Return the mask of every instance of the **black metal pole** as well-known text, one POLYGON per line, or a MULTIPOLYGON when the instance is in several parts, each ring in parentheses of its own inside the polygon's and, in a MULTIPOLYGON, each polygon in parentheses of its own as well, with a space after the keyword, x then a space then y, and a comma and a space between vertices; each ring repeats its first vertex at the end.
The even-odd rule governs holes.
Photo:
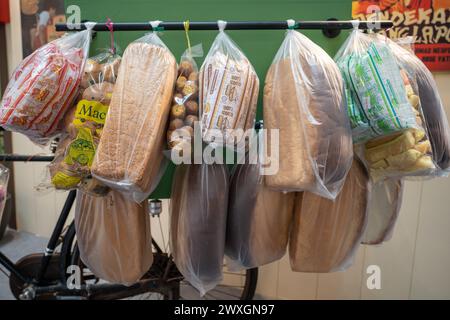
MULTIPOLYGON (((287 21, 227 21, 226 30, 282 30, 288 28, 287 21)), ((297 21, 294 28, 307 30, 342 29, 353 29, 352 21, 297 21)), ((113 23, 114 31, 148 31, 153 29, 149 22, 130 22, 126 23, 113 23)), ((359 28, 363 30, 370 29, 385 29, 393 27, 392 21, 360 21, 359 28)), ((189 30, 218 30, 218 25, 216 21, 189 21, 189 30)), ((166 22, 161 22, 158 27, 165 31, 184 30, 184 22, 177 21, 177 22, 170 21, 166 22)), ((85 30, 86 26, 83 22, 78 25, 74 24, 56 24, 56 31, 72 31, 85 30)), ((97 23, 94 27, 93 31, 109 31, 107 24, 103 23, 97 23)))
POLYGON ((0 162, 50 162, 54 159, 53 155, 40 156, 34 155, 24 155, 4 154, 0 154, 0 162))
POLYGON ((1 252, 0 253, 0 265, 4 266, 9 272, 19 279, 24 283, 28 283, 30 280, 31 279, 27 279, 27 277, 23 275, 22 274, 16 267, 14 263, 10 260, 1 252))
POLYGON ((36 280, 38 284, 43 278, 46 272, 52 256, 53 256, 54 250, 67 220, 69 214, 74 202, 76 197, 76 190, 71 190, 68 195, 60 215, 51 236, 46 248, 44 256, 42 258, 40 268, 36 280))

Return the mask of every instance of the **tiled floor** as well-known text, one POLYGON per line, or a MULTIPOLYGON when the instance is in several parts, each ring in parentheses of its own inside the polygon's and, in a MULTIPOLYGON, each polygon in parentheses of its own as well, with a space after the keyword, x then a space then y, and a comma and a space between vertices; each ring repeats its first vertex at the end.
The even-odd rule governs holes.
MULTIPOLYGON (((17 232, 10 230, 8 230, 3 238, 0 242, 0 251, 10 259, 15 262, 24 256, 33 253, 39 253, 43 252, 46 246, 47 239, 25 232, 17 232)), ((0 272, 0 300, 10 300, 14 299, 9 288, 9 279, 4 273, 0 272)), ((1 265, 0 268, 4 269, 1 265)))

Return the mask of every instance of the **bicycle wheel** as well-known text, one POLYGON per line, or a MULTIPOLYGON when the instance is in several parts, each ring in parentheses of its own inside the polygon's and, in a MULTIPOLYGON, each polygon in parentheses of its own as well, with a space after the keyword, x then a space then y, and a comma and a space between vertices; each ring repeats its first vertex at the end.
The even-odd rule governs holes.
MULTIPOLYGON (((184 299, 188 300, 199 299, 204 299, 208 300, 212 299, 227 300, 233 299, 248 300, 252 299, 255 293, 258 274, 257 268, 241 272, 229 272, 224 264, 224 281, 202 298, 196 290, 185 281, 183 279, 172 259, 169 252, 169 246, 165 240, 170 238, 165 233, 160 217, 158 216, 153 218, 158 220, 160 233, 159 238, 163 240, 159 244, 153 239, 153 249, 154 261, 150 269, 143 277, 136 287, 125 287, 119 292, 104 294, 102 292, 86 298, 91 299, 122 299, 145 300, 173 300, 184 299), (149 281, 156 281, 159 286, 139 286, 139 283, 145 283, 149 281)), ((81 284, 87 284, 108 283, 98 278, 89 271, 83 263, 80 258, 78 247, 76 243, 75 223, 71 223, 62 243, 60 265, 60 274, 62 281, 67 281, 67 268, 71 265, 79 266, 81 273, 81 284)))

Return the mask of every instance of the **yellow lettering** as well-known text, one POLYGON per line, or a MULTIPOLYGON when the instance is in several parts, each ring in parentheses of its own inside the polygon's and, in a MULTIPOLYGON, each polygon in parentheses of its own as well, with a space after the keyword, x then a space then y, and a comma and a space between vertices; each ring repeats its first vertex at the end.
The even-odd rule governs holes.
POLYGON ((403 14, 399 12, 395 11, 396 12, 393 12, 391 19, 393 22, 395 26, 397 26, 403 23, 405 18, 403 14))
POLYGON ((431 26, 426 26, 422 28, 423 39, 423 43, 429 43, 427 44, 433 43, 433 27, 431 26))
POLYGON ((420 24, 426 23, 424 24, 430 24, 431 19, 432 9, 424 10, 423 8, 419 8, 418 13, 419 13, 418 16, 417 23, 420 24))
POLYGON ((446 36, 447 30, 448 29, 444 26, 436 26, 435 38, 434 40, 437 44, 441 38, 446 36))
POLYGON ((405 20, 404 24, 408 26, 413 24, 417 23, 416 12, 414 11, 407 11, 403 14, 405 14, 405 20))
POLYGON ((438 24, 436 23, 445 24, 446 22, 446 17, 445 10, 446 9, 443 8, 435 10, 433 17, 432 24, 438 24))

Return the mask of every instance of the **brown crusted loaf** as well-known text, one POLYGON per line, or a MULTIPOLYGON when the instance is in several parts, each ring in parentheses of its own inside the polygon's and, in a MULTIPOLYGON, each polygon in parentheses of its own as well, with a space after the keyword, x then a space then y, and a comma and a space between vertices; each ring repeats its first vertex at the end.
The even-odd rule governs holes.
POLYGON ((294 221, 290 237, 289 250, 292 271, 301 272, 317 272, 322 273, 339 271, 350 266, 355 251, 360 244, 366 222, 369 192, 369 181, 367 173, 362 164, 355 160, 348 174, 342 190, 334 202, 308 192, 297 193, 294 214, 294 221))
POLYGON ((171 252, 177 267, 186 279, 203 294, 216 286, 222 279, 227 213, 228 191, 228 175, 226 166, 217 164, 203 165, 181 165, 176 168, 172 186, 172 193, 170 213, 170 236, 171 252))
POLYGON ((376 245, 388 240, 392 234, 401 207, 403 191, 403 182, 399 179, 388 179, 372 185, 371 195, 369 205, 367 226, 364 234, 362 243, 365 244, 376 245))
POLYGON ((258 267, 282 258, 286 252, 289 235, 290 226, 292 222, 295 193, 283 193, 269 190, 264 183, 264 178, 259 174, 260 166, 255 164, 244 164, 237 167, 232 179, 230 186, 229 205, 228 210, 226 243, 225 252, 230 261, 230 266, 237 269, 258 267))
POLYGON ((85 265, 97 276, 107 281, 129 285, 134 283, 140 279, 144 273, 148 271, 153 261, 151 242, 151 233, 149 215, 147 211, 147 202, 139 204, 126 199, 118 192, 112 190, 106 197, 94 197, 79 191, 77 197, 75 220, 77 239, 81 258, 85 265))
MULTIPOLYGON (((350 130, 345 114, 343 86, 343 82, 338 69, 332 60, 322 59, 321 62, 313 61, 318 58, 313 57, 308 60, 299 54, 298 59, 283 58, 271 65, 266 78, 264 90, 264 124, 266 129, 279 129, 279 170, 277 174, 267 176, 266 183, 272 189, 282 191, 308 191, 320 194, 329 198, 334 198, 339 191, 352 160, 352 142, 350 130), (311 83, 306 83, 306 79, 311 83)), ((268 153, 276 160, 276 153, 272 153, 270 140, 268 146, 268 153)), ((269 130, 268 137, 272 137, 269 130)))
POLYGON ((92 172, 95 176, 112 183, 122 182, 138 192, 147 192, 158 172, 159 166, 163 158, 162 153, 164 144, 165 132, 177 70, 176 61, 168 49, 147 43, 132 43, 125 50, 102 136, 92 168, 92 172))

